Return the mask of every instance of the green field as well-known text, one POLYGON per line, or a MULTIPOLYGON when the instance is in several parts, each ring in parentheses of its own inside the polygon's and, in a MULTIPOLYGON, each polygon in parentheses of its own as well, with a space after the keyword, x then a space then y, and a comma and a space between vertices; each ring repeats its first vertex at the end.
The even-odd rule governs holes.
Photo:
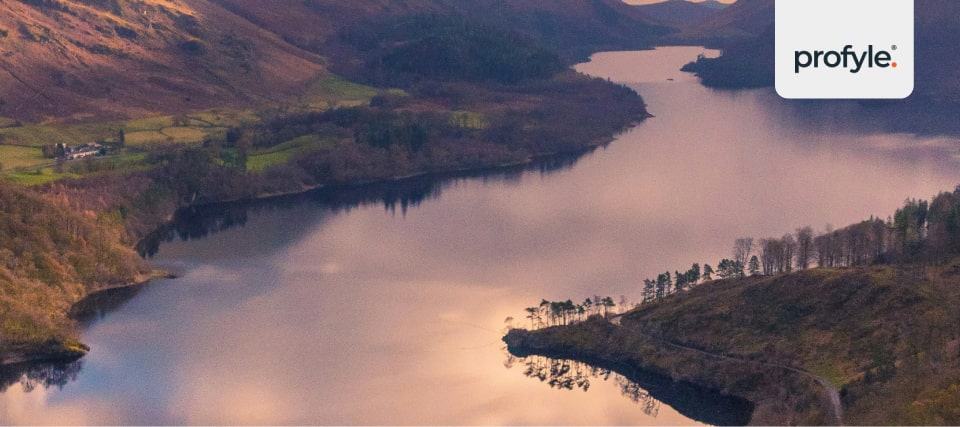
POLYGON ((146 130, 144 131, 130 132, 125 135, 125 143, 127 146, 140 147, 153 144, 157 144, 172 143, 176 142, 173 138, 166 135, 157 130, 146 130))
POLYGON ((52 159, 47 159, 43 157, 39 148, 2 145, 0 145, 0 171, 6 171, 25 168, 31 168, 46 164, 52 163, 52 159))
POLYGON ((329 143, 329 141, 321 140, 311 135, 296 138, 255 154, 248 157, 247 162, 247 169, 256 172, 262 171, 270 167, 288 162, 295 154, 301 153, 315 149, 329 143))
POLYGON ((61 179, 71 177, 79 177, 79 175, 71 174, 58 174, 50 167, 13 173, 0 174, 0 178, 22 185, 31 186, 41 185, 61 179))
POLYGON ((335 75, 329 74, 315 81, 300 99, 300 103, 309 109, 324 109, 336 107, 346 107, 366 104, 379 93, 379 89, 354 83, 335 75))

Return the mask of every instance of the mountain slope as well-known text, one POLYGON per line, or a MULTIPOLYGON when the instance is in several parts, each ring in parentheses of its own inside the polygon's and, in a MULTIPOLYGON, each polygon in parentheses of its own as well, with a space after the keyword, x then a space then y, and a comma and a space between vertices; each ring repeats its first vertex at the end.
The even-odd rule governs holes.
POLYGON ((707 19, 699 24, 695 31, 706 35, 727 37, 734 36, 756 36, 766 30, 774 21, 774 0, 739 0, 725 8, 719 13, 707 19))
POLYGON ((654 38, 671 32, 637 9, 618 0, 405 0, 387 1, 341 2, 331 0, 315 0, 300 2, 284 2, 283 13, 278 13, 276 3, 253 0, 218 0, 224 7, 277 34, 299 47, 322 53, 336 43, 338 33, 346 29, 373 25, 398 16, 423 14, 460 15, 476 22, 517 32, 531 37, 547 47, 558 51, 569 60, 585 58, 588 54, 599 50, 649 47, 654 38))
POLYGON ((206 0, 43 0, 1 2, 0 5, 0 76, 3 101, 0 105, 0 115, 34 121, 49 118, 69 118, 78 119, 127 117, 231 105, 247 106, 295 94, 302 85, 324 71, 319 57, 291 46, 282 40, 206 0))
POLYGON ((339 35, 348 28, 361 28, 391 17, 428 14, 461 15, 473 21, 528 35, 547 47, 559 50, 571 62, 599 49, 645 48, 656 37, 671 31, 619 0, 388 0, 347 2, 332 0, 11 0, 0 2, 0 117, 36 122, 48 119, 87 120, 117 119, 227 107, 245 108, 279 104, 294 98, 326 73, 326 65, 350 59, 337 55, 339 35))
POLYGON ((675 26, 685 26, 694 24, 702 21, 719 13, 721 9, 715 5, 723 5, 715 2, 710 4, 696 3, 685 0, 668 0, 663 2, 647 5, 637 6, 642 12, 662 23, 675 26))
POLYGON ((718 2, 720 1, 712 0, 708 0, 701 2, 698 4, 717 10, 722 10, 729 6, 729 4, 718 2))

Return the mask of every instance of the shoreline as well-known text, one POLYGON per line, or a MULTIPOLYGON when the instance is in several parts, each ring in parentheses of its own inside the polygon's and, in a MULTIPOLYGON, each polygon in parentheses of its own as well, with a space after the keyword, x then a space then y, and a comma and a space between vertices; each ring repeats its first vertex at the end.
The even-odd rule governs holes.
POLYGON ((302 195, 316 190, 325 189, 354 188, 369 185, 399 182, 419 178, 475 172, 490 172, 531 165, 538 161, 555 157, 569 155, 582 155, 609 144, 616 140, 619 134, 637 126, 647 119, 656 117, 647 113, 616 132, 611 136, 597 139, 583 144, 579 149, 534 154, 520 160, 498 164, 434 170, 370 179, 357 179, 349 182, 339 183, 329 183, 310 185, 287 191, 260 194, 248 197, 243 197, 196 203, 184 206, 178 209, 190 208, 259 200, 267 200, 281 197, 302 195))
MULTIPOLYGON (((536 355, 557 359, 570 359, 601 367, 622 367, 631 369, 635 375, 647 375, 636 382, 653 387, 647 391, 655 398, 666 396, 663 400, 674 399, 666 403, 689 418, 709 424, 720 425, 783 425, 796 423, 796 415, 785 411, 780 402, 770 398, 772 391, 765 387, 746 386, 746 384, 778 384, 789 383, 818 400, 823 385, 806 372, 766 364, 761 361, 741 359, 712 354, 660 340, 627 327, 618 326, 604 319, 593 319, 578 323, 535 330, 512 329, 502 338, 510 353, 518 357, 536 355), (687 397, 693 389, 698 395, 697 403, 710 402, 707 406, 689 406, 682 395, 675 399, 671 393, 685 387, 687 397), (658 384, 658 380, 669 382, 670 388, 658 384), (719 413, 732 418, 714 419, 703 417, 720 417, 719 413), (729 375, 718 376, 719 371, 729 375)), ((837 424, 834 412, 830 412, 813 424, 837 424)))
MULTIPOLYGON (((9 368, 15 365, 27 365, 43 363, 63 363, 76 361, 84 356, 90 351, 90 347, 75 337, 60 339, 56 337, 50 337, 46 341, 34 343, 34 348, 28 348, 27 350, 7 353, 0 353, 0 369, 9 368)), ((140 275, 134 280, 128 283, 98 290, 85 296, 71 305, 69 318, 76 320, 73 314, 77 307, 94 299, 101 295, 122 290, 131 289, 144 286, 157 279, 175 279, 176 275, 166 271, 154 269, 148 274, 140 275)))
MULTIPOLYGON (((539 160, 566 155, 582 155, 614 142, 618 135, 638 125, 648 118, 654 117, 648 113, 641 116, 623 128, 614 132, 610 135, 584 143, 580 149, 536 154, 517 161, 490 165, 426 171, 403 175, 372 179, 359 179, 344 183, 312 185, 289 191, 261 194, 254 196, 192 204, 180 207, 176 210, 194 207, 246 202, 301 195, 321 189, 345 189, 377 184, 401 182, 407 180, 425 177, 474 172, 491 172, 530 165, 539 160)), ((50 337, 43 341, 33 342, 27 350, 5 353, 0 352, 0 369, 16 365, 26 365, 38 363, 56 363, 76 361, 86 355, 90 350, 77 336, 65 338, 50 337)), ((142 287, 155 279, 176 278, 176 275, 166 271, 152 270, 150 274, 143 275, 128 283, 121 285, 98 290, 85 296, 71 305, 69 311, 71 320, 78 321, 76 313, 89 314, 90 310, 77 309, 102 294, 142 287)), ((136 248, 146 237, 138 240, 132 247, 136 248)), ((175 212, 167 217, 174 218, 175 212)))
MULTIPOLYGON (((573 360, 615 372, 635 383, 647 392, 651 398, 666 404, 687 418, 710 425, 747 425, 751 420, 757 404, 749 399, 722 391, 686 378, 677 378, 670 372, 642 362, 628 355, 613 356, 586 348, 577 348, 542 341, 535 336, 537 332, 523 329, 512 329, 502 338, 510 354, 518 357, 539 356, 555 359, 573 360)), ((607 320, 595 320, 611 325, 607 320)))

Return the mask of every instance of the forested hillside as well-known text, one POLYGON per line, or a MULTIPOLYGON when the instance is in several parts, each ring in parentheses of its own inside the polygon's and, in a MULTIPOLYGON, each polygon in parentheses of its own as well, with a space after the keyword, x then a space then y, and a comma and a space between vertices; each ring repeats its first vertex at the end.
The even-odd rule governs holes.
POLYGON ((350 60, 338 54, 343 31, 354 33, 384 20, 410 15, 463 16, 476 23, 522 34, 562 53, 567 62, 601 49, 648 48, 653 38, 669 31, 617 0, 510 1, 414 0, 382 2, 220 0, 11 0, 0 5, 0 88, 0 117, 32 122, 46 119, 93 120, 130 118, 159 114, 173 114, 227 107, 250 108, 287 104, 300 98, 300 94, 322 84, 326 66, 350 60))
POLYGON ((808 226, 778 238, 741 238, 734 242, 731 259, 721 259, 715 272, 709 265, 675 273, 667 272, 644 282, 644 304, 622 315, 617 326, 597 315, 583 321, 583 307, 598 306, 588 299, 584 304, 544 304, 526 309, 533 325, 550 326, 533 332, 512 330, 505 339, 515 352, 623 363, 748 399, 756 405, 751 424, 957 424, 957 390, 960 386, 960 324, 954 314, 960 306, 960 188, 939 194, 930 201, 909 200, 886 221, 874 218, 816 235, 808 226))
POLYGON ((0 181, 0 293, 0 364, 39 357, 54 357, 85 354, 83 346, 75 338, 75 325, 66 317, 70 305, 91 292, 113 286, 129 284, 147 271, 145 264, 130 247, 130 242, 123 239, 122 217, 117 213, 82 212, 70 209, 30 191, 0 181))

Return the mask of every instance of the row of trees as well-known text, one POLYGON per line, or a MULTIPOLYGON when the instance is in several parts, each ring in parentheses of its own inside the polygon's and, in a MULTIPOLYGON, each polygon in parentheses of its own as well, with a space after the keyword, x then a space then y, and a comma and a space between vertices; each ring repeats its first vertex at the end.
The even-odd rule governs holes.
POLYGON ((663 272, 654 279, 643 279, 642 302, 658 301, 669 295, 687 290, 701 283, 717 278, 722 279, 759 275, 778 275, 814 267, 835 268, 884 263, 940 263, 960 253, 960 185, 952 192, 939 193, 931 202, 909 199, 886 221, 874 217, 834 231, 829 225, 824 232, 818 234, 809 225, 782 236, 758 239, 747 237, 736 239, 732 249, 732 258, 722 258, 715 269, 709 264, 694 263, 688 271, 663 272))
MULTIPOLYGON (((550 326, 566 325, 583 320, 591 316, 598 316, 607 317, 616 313, 617 304, 611 296, 602 297, 596 295, 587 298, 581 303, 575 303, 569 299, 565 301, 550 301, 543 299, 539 305, 525 308, 526 318, 530 320, 532 329, 550 326)), ((625 297, 620 296, 620 309, 626 308, 629 304, 625 297)))
MULTIPOLYGON (((755 239, 751 237, 736 238, 732 250, 732 258, 722 258, 715 269, 709 264, 694 263, 687 271, 662 272, 654 279, 643 279, 642 299, 644 303, 660 300, 667 296, 689 290, 697 285, 717 278, 722 279, 760 275, 779 275, 814 267, 835 268, 893 262, 918 264, 941 263, 960 253, 960 185, 952 192, 939 193, 931 202, 910 199, 886 221, 874 217, 837 230, 827 227, 826 231, 818 234, 809 226, 799 228, 778 238, 755 239)), ((581 320, 592 314, 607 316, 616 306, 611 298, 595 298, 576 305, 570 300, 562 302, 542 301, 538 307, 528 307, 526 311, 533 327, 564 325, 581 320)), ((620 309, 626 308, 625 298, 621 297, 620 309)))
POLYGON ((657 279, 644 279, 644 286, 642 292, 643 302, 647 302, 661 299, 670 294, 683 291, 695 285, 704 277, 710 277, 714 273, 712 269, 709 265, 705 265, 702 271, 699 264, 694 263, 689 270, 684 272, 676 271, 673 275, 668 271, 658 275, 657 279))
MULTIPOLYGON (((960 185, 952 192, 941 192, 932 201, 908 199, 893 215, 885 220, 873 217, 837 230, 829 229, 816 235, 810 226, 797 229, 795 233, 776 238, 761 239, 755 244, 752 238, 737 239, 733 253, 738 261, 746 258, 754 251, 758 252, 760 269, 750 268, 750 274, 771 275, 806 269, 815 266, 830 268, 889 263, 940 263, 960 253, 960 185)), ((749 265, 754 266, 756 254, 749 259, 749 265)))

